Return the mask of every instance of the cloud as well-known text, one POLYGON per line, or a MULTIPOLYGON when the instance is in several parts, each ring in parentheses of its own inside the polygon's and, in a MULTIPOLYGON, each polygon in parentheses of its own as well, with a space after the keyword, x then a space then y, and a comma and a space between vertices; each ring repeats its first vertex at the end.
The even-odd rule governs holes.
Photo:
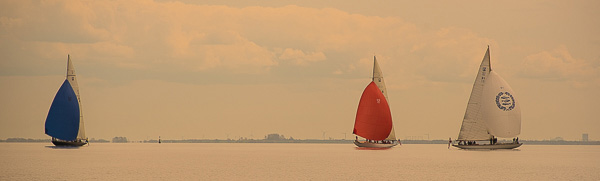
POLYGON ((24 72, 31 66, 62 57, 69 53, 77 55, 78 59, 92 65, 118 69, 146 70, 150 73, 167 69, 172 72, 214 72, 218 74, 270 74, 275 69, 283 76, 301 76, 299 71, 309 71, 317 75, 341 76, 348 78, 359 78, 368 77, 372 64, 372 54, 378 55, 386 76, 406 82, 417 81, 451 82, 470 80, 487 44, 495 45, 493 40, 479 36, 467 29, 452 27, 437 29, 423 29, 398 17, 383 17, 354 14, 331 8, 313 8, 291 5, 279 7, 264 7, 258 6, 238 7, 187 4, 179 2, 158 2, 146 0, 130 1, 93 1, 72 3, 68 1, 37 2, 25 1, 15 4, 6 3, 12 10, 1 13, 0 18, 3 44, 12 44, 8 49, 25 54, 22 49, 29 49, 28 54, 45 57, 42 61, 34 58, 21 63, 24 72))
POLYGON ((299 65, 306 66, 308 63, 313 62, 322 61, 326 59, 326 57, 323 52, 315 52, 305 53, 301 50, 289 48, 286 48, 281 54, 278 58, 281 60, 288 60, 293 62, 294 64, 299 65))
POLYGON ((593 82, 597 83, 600 82, 598 78, 600 75, 600 65, 592 63, 583 59, 578 59, 573 57, 567 47, 563 45, 552 50, 539 52, 525 57, 518 73, 521 77, 530 78, 548 81, 568 81, 573 82, 573 85, 580 86, 587 84, 586 82, 592 83, 593 82))
POLYGON ((7 19, 10 24, 9 28, 15 28, 20 31, 9 32, 23 40, 30 41, 56 42, 75 43, 88 43, 106 40, 109 36, 109 32, 105 29, 97 28, 95 22, 97 18, 94 9, 89 4, 82 2, 52 1, 44 1, 37 3, 24 1, 23 4, 19 5, 3 16, 3 25, 7 19), (10 17, 15 15, 17 17, 10 17))
POLYGON ((412 66, 419 70, 425 79, 437 82, 460 82, 473 79, 485 53, 487 45, 491 45, 492 51, 497 47, 497 43, 492 39, 479 36, 468 29, 453 27, 448 27, 433 31, 427 31, 422 34, 421 43, 416 43, 410 50, 412 53, 417 55, 418 62, 412 66))

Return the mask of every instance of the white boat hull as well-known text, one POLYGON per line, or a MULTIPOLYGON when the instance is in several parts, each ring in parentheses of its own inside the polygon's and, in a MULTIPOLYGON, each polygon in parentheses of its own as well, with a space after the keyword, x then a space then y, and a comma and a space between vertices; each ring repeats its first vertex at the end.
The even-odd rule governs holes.
POLYGON ((518 147, 522 145, 522 143, 508 143, 504 144, 500 143, 499 144, 489 145, 491 144, 475 145, 458 145, 454 144, 451 146, 457 147, 463 149, 513 149, 518 147))
POLYGON ((355 145, 359 147, 374 148, 390 148, 394 146, 398 145, 398 142, 394 141, 393 143, 386 144, 382 143, 378 143, 360 142, 355 140, 354 143, 355 145))

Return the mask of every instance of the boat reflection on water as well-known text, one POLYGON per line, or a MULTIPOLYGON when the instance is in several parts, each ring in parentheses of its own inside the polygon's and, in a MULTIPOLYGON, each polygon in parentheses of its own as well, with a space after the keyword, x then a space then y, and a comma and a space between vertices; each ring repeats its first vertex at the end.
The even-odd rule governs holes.
POLYGON ((78 149, 81 147, 77 146, 62 146, 48 145, 50 146, 45 146, 46 148, 57 149, 78 149))

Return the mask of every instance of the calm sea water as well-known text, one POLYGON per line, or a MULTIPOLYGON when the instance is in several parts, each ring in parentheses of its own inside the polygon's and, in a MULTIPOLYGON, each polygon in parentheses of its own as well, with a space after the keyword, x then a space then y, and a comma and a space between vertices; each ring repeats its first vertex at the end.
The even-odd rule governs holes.
POLYGON ((201 143, 133 144, 93 143, 89 146, 74 149, 56 148, 50 143, 0 143, 0 180, 376 180, 550 180, 600 180, 600 146, 565 146, 525 145, 516 150, 474 151, 447 149, 447 145, 430 145, 408 144, 385 150, 367 150, 357 149, 353 144, 281 144, 201 143))

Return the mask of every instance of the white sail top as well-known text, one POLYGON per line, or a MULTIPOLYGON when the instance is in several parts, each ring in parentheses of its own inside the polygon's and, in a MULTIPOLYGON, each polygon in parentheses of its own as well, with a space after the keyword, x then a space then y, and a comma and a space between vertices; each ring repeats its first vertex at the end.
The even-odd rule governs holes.
MULTIPOLYGON (((374 57, 373 76, 372 80, 377 86, 379 88, 389 104, 389 99, 387 95, 387 92, 383 76, 382 72, 379 66, 375 56, 374 57)), ((391 131, 389 135, 385 140, 396 140, 394 127, 392 121, 392 127, 391 131)))
POLYGON ((478 71, 472 90, 466 110, 460 132, 459 133, 458 140, 488 140, 492 137, 488 133, 486 125, 482 118, 483 114, 482 106, 481 102, 483 93, 484 85, 491 69, 490 64, 490 60, 489 47, 488 47, 478 71))
POLYGON ((485 120, 486 125, 490 134, 497 137, 501 137, 505 138, 514 137, 520 134, 521 126, 521 114, 520 105, 516 98, 513 90, 503 78, 498 75, 495 71, 491 71, 483 91, 483 96, 482 107, 485 113, 482 118, 485 120))
POLYGON ((381 91, 386 99, 387 100, 389 101, 385 84, 382 72, 375 57, 374 58, 373 75, 372 80, 377 86, 381 91))
POLYGON ((79 103, 80 113, 80 119, 79 130, 77 138, 82 139, 87 139, 85 132, 85 129, 83 115, 82 107, 77 80, 74 67, 71 60, 70 59, 70 55, 68 55, 67 78, 66 76, 67 81, 68 80, 72 87, 75 93, 79 103))

